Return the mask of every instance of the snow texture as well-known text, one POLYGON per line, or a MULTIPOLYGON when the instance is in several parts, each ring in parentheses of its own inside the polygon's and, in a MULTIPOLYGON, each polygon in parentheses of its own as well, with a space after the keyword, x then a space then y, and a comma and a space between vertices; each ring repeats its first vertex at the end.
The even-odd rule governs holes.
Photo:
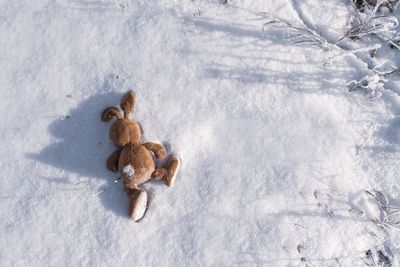
MULTIPOLYGON (((172 1, 92 0, 18 0, 0 2, 0 81, 2 122, 0 126, 0 231, 0 266, 368 266, 399 266, 400 253, 398 229, 374 222, 383 216, 382 207, 366 190, 372 193, 377 190, 386 196, 391 206, 400 206, 399 180, 400 162, 400 82, 396 75, 372 89, 380 91, 379 97, 372 96, 362 90, 348 91, 348 82, 364 80, 376 65, 382 69, 400 62, 399 51, 380 41, 375 59, 366 54, 346 51, 375 45, 370 39, 352 40, 347 38, 340 43, 340 48, 326 51, 317 46, 292 43, 282 29, 262 26, 274 16, 318 33, 331 45, 349 31, 349 18, 354 17, 354 10, 347 0, 311 0, 229 1, 225 4, 218 0, 172 1), (179 154, 182 164, 173 189, 155 180, 143 185, 149 196, 150 203, 144 218, 135 224, 128 216, 128 199, 120 183, 113 182, 118 176, 105 168, 106 159, 116 149, 109 140, 108 131, 111 124, 99 120, 104 107, 116 105, 127 90, 133 90, 138 98, 132 117, 140 123, 145 141, 163 142, 169 152, 179 154)), ((393 15, 399 17, 398 9, 393 15)))
POLYGON ((131 165, 130 164, 126 166, 125 166, 122 171, 123 173, 129 177, 132 177, 133 176, 135 172, 131 165))

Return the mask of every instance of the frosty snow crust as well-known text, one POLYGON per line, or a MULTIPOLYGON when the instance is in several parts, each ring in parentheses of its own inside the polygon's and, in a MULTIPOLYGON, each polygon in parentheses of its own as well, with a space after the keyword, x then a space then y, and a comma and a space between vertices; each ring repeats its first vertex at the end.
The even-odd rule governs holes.
POLYGON ((123 169, 123 173, 127 176, 131 178, 134 175, 135 171, 131 165, 130 164, 126 166, 123 169))

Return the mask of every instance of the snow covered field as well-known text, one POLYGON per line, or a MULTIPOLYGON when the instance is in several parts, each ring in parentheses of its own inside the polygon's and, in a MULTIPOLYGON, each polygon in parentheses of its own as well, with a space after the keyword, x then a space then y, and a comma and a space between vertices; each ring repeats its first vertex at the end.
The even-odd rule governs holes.
MULTIPOLYGON (((369 266, 398 266, 400 255, 398 228, 372 222, 383 217, 376 200, 364 190, 378 190, 388 197, 390 206, 400 206, 399 172, 400 168, 400 89, 398 76, 393 76, 378 95, 359 92, 348 92, 347 83, 360 79, 385 60, 398 68, 400 52, 384 43, 373 60, 367 53, 338 55, 337 51, 328 51, 305 44, 293 45, 282 29, 262 25, 275 17, 315 30, 332 44, 344 35, 355 12, 347 0, 316 1, 308 0, 230 1, 224 5, 221 1, 45 0, 5 0, 0 2, 0 112, 2 116, 0 127, 0 266, 369 266), (105 161, 114 148, 108 137, 109 124, 100 121, 100 114, 106 106, 118 104, 122 95, 131 88, 137 94, 137 103, 133 117, 142 127, 145 140, 163 142, 169 152, 178 152, 183 162, 175 186, 169 189, 157 181, 146 184, 151 200, 146 216, 136 225, 127 217, 128 201, 117 175, 105 169, 105 161)), ((372 40, 354 41, 347 39, 340 45, 354 49, 373 44, 372 40)), ((399 17, 400 8, 390 15, 399 17)))

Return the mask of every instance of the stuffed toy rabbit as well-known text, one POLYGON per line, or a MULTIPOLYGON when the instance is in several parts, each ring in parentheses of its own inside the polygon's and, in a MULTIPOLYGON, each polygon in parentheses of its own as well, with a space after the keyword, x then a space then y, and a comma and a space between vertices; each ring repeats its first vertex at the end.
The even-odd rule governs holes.
POLYGON ((165 166, 161 167, 156 165, 155 159, 162 160, 166 155, 166 148, 161 144, 150 142, 141 143, 142 132, 138 123, 130 119, 129 116, 135 105, 136 98, 134 93, 130 91, 122 98, 121 105, 122 112, 118 107, 108 107, 102 112, 102 121, 109 121, 113 118, 117 119, 111 126, 109 132, 109 136, 113 144, 117 146, 118 150, 112 153, 109 157, 106 164, 108 169, 114 172, 118 172, 124 182, 124 186, 130 200, 129 211, 129 215, 135 222, 139 220, 143 217, 147 207, 147 193, 142 189, 139 186, 151 179, 162 181, 169 187, 173 185, 180 165, 180 160, 177 155, 173 155, 165 166))

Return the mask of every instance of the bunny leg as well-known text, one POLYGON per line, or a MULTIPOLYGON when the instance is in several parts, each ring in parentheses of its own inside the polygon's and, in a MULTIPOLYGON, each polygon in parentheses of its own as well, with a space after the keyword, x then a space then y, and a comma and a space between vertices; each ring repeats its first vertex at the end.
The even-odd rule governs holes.
POLYGON ((168 169, 164 168, 156 168, 152 174, 152 178, 156 180, 163 180, 166 175, 167 175, 168 171, 168 169))
POLYGON ((139 188, 136 184, 131 184, 133 185, 128 186, 132 188, 125 187, 129 200, 129 217, 135 222, 136 222, 143 218, 145 214, 147 207, 147 194, 145 190, 139 188))
POLYGON ((117 150, 110 155, 107 160, 106 165, 109 170, 113 172, 117 172, 118 170, 118 164, 121 151, 122 150, 117 150))
POLYGON ((177 155, 173 155, 171 159, 167 165, 165 167, 161 168, 157 168, 152 174, 152 178, 156 180, 163 180, 166 186, 170 187, 174 184, 178 170, 180 166, 180 160, 178 156, 177 155))

